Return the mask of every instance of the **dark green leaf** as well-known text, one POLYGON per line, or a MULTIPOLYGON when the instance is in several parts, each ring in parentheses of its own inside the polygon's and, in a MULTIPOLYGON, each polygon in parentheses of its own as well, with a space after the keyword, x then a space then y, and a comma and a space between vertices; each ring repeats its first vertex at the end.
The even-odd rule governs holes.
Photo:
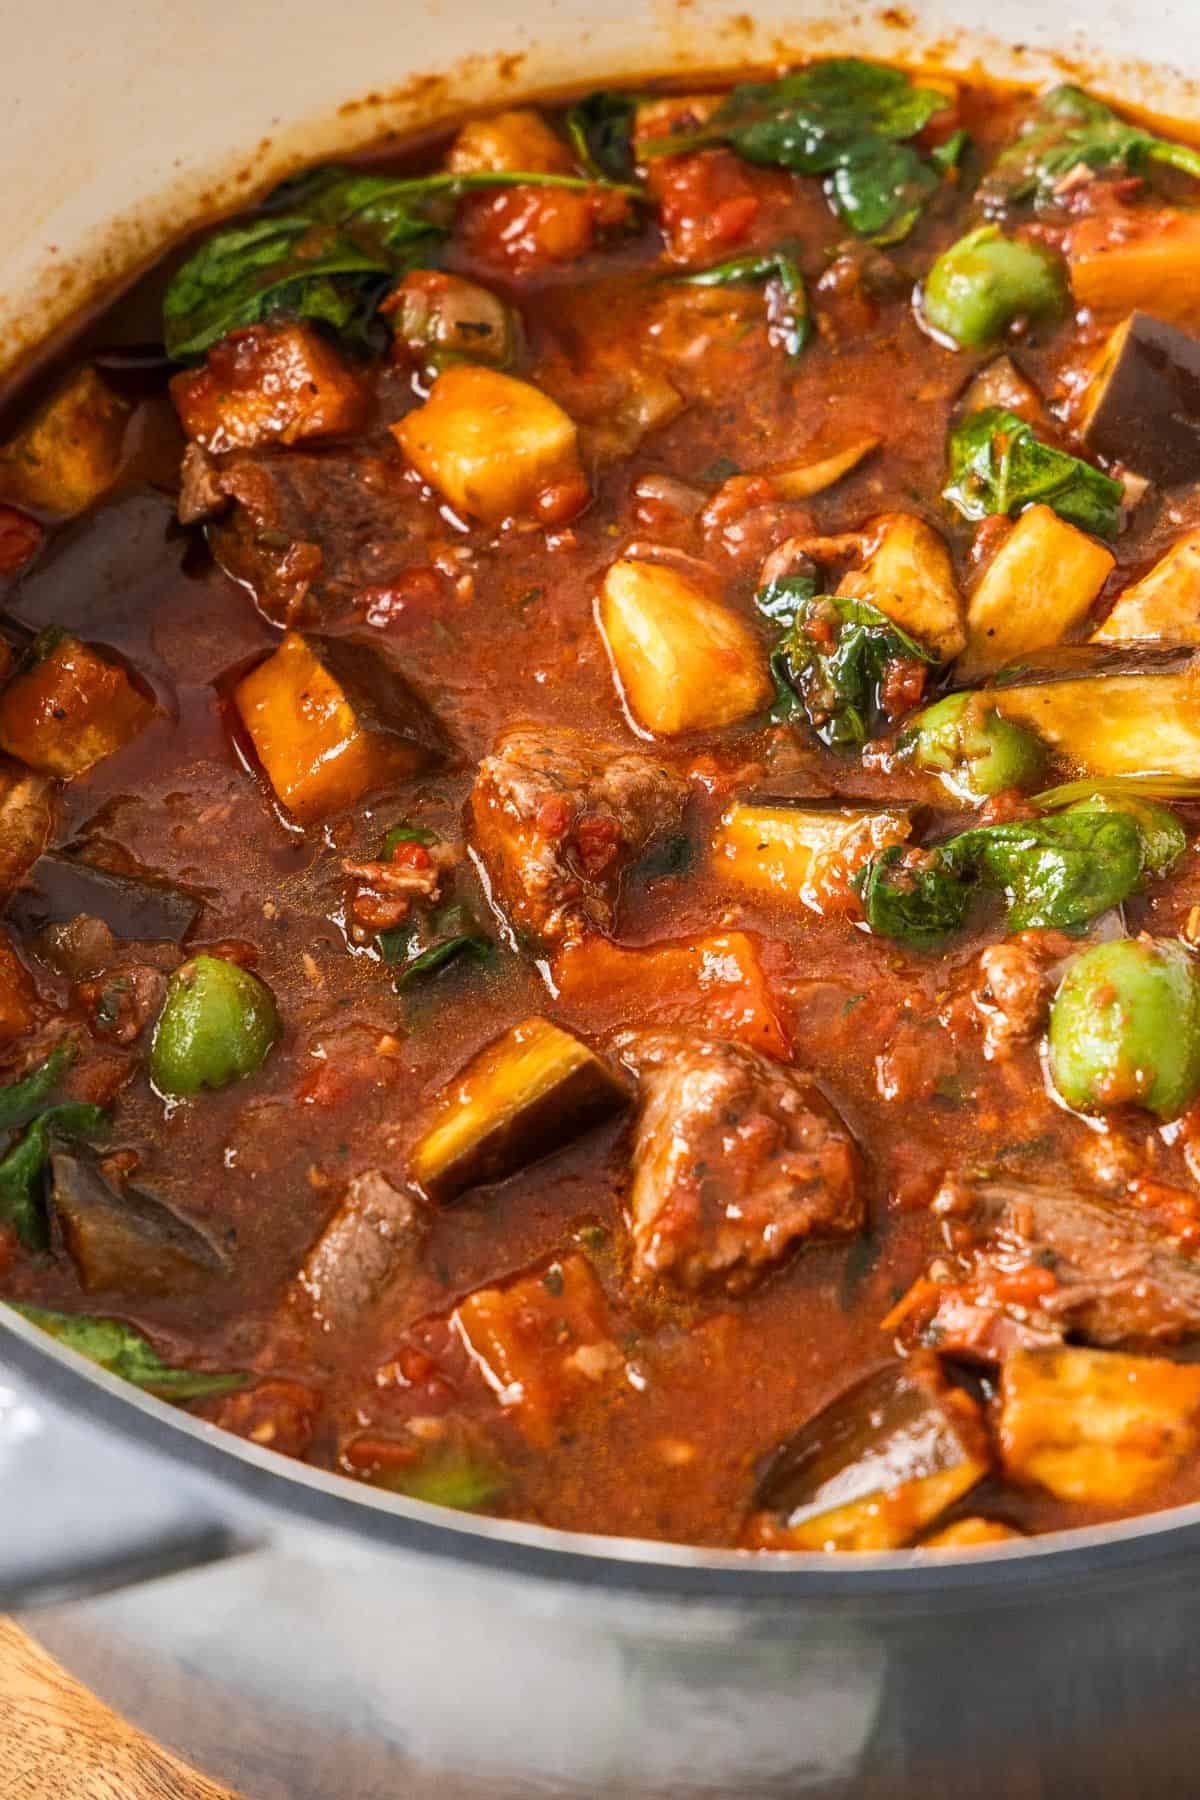
POLYGON ((934 147, 929 154, 930 160, 938 171, 943 174, 959 167, 971 143, 970 135, 964 130, 960 129, 954 132, 942 143, 934 147))
POLYGON ((937 179, 937 172, 914 149, 904 148, 948 102, 942 93, 916 85, 904 71, 847 57, 816 62, 773 83, 738 85, 701 129, 643 145, 644 155, 672 153, 712 143, 726 143, 751 162, 779 165, 799 174, 830 176, 829 191, 833 207, 857 233, 893 243, 909 231, 937 179))
POLYGON ((580 165, 596 178, 624 182, 631 178, 634 168, 632 135, 637 102, 628 94, 599 89, 568 110, 565 123, 568 136, 580 165))
POLYGON ((1042 442, 1028 422, 1002 408, 992 407, 973 413, 951 430, 948 448, 948 478, 942 494, 966 519, 977 521, 993 515, 1011 515, 1035 502, 1048 505, 1063 519, 1097 535, 1113 538, 1119 529, 1122 486, 1092 465, 1042 442))
POLYGON ((103 1135, 109 1124, 108 1114, 98 1106, 82 1103, 64 1103, 44 1111, 0 1159, 0 1222, 12 1228, 25 1248, 34 1251, 46 1249, 49 1235, 44 1200, 44 1186, 52 1140, 55 1136, 90 1139, 103 1135))
POLYGON ((177 1368, 163 1362, 151 1344, 139 1331, 114 1319, 62 1313, 10 1302, 14 1310, 51 1336, 104 1369, 161 1398, 184 1400, 223 1394, 244 1386, 249 1378, 241 1373, 205 1373, 177 1368))
POLYGON ((712 287, 762 281, 767 283, 768 318, 771 340, 792 357, 798 356, 811 339, 812 323, 804 280, 796 261, 785 249, 770 252, 749 254, 709 268, 672 277, 678 284, 702 287, 712 287))
POLYGON ((1058 184, 1074 170, 1082 166, 1095 172, 1145 172, 1148 166, 1158 162, 1200 179, 1200 149, 1162 137, 1123 119, 1105 103, 1072 84, 1064 84, 1041 96, 1017 141, 997 158, 980 188, 978 197, 986 210, 994 213, 1025 202, 1043 203, 1053 199, 1058 184))
POLYGON ((962 927, 972 894, 971 871, 966 859, 958 857, 952 843, 931 851, 914 853, 894 844, 875 854, 854 879, 869 927, 877 934, 917 948, 933 947, 962 927))
POLYGON ((810 576, 790 576, 777 579, 758 590, 754 597, 755 606, 762 615, 778 626, 788 630, 795 625, 798 613, 816 595, 817 585, 815 578, 810 576))
POLYGON ((426 828, 413 826, 403 821, 389 829, 384 838, 382 855, 384 860, 390 860, 401 843, 415 843, 426 847, 436 842, 436 834, 426 828))
POLYGON ((1081 929, 1101 914, 1122 903, 1137 885, 1143 869, 1143 845, 1136 821, 1129 813, 1084 808, 1050 817, 991 826, 966 833, 953 841, 957 853, 973 862, 983 880, 1003 891, 1008 905, 1008 925, 1013 932, 1029 928, 1081 929))
MULTIPOLYGON (((898 659, 930 664, 936 659, 869 602, 846 597, 822 595, 799 599, 792 625, 773 653, 771 666, 780 698, 775 716, 787 716, 788 693, 794 694, 818 737, 829 747, 860 746, 889 723, 882 705, 882 687, 890 666, 898 659)), ((784 597, 768 590, 758 606, 784 604, 784 597)))
POLYGON ((490 957, 493 946, 469 908, 459 902, 451 902, 437 909, 429 916, 379 935, 378 944, 384 962, 397 969, 396 988, 400 992, 465 953, 481 963, 490 957))
POLYGON ((0 1089, 0 1131, 15 1129, 35 1116, 76 1057, 77 1045, 71 1038, 58 1044, 36 1068, 19 1082, 0 1089))

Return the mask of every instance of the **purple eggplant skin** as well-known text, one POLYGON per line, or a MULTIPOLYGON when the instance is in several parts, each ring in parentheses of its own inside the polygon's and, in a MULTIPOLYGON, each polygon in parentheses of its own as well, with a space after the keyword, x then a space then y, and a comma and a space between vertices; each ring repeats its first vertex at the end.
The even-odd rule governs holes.
POLYGON ((134 876, 102 868, 67 852, 53 851, 39 857, 9 903, 5 918, 28 936, 50 925, 64 923, 82 914, 101 919, 117 939, 181 943, 193 929, 203 907, 203 897, 150 876, 134 876))
POLYGON ((1136 312, 1114 332, 1086 394, 1082 437, 1089 450, 1122 464, 1165 489, 1200 477, 1200 338, 1143 312, 1136 312))
POLYGON ((84 1293, 122 1292, 148 1298, 163 1298, 216 1276, 229 1274, 229 1253, 199 1227, 156 1197, 132 1187, 117 1191, 91 1157, 59 1151, 50 1158, 50 1202, 59 1236, 76 1269, 84 1293))

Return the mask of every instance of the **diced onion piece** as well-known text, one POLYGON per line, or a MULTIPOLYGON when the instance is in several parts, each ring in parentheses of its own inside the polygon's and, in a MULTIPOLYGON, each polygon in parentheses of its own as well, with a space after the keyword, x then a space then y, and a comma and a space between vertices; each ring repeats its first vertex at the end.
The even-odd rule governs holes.
POLYGON ((873 435, 856 440, 841 450, 815 461, 776 469, 768 472, 768 477, 780 497, 789 500, 803 500, 826 490, 855 468, 881 444, 881 438, 873 435))

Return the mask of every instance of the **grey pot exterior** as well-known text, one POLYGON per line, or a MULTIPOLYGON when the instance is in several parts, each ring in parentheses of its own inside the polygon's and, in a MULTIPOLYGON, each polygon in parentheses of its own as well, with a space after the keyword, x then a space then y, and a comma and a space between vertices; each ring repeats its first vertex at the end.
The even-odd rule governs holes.
POLYGON ((836 1796, 1157 1795, 1195 1792, 1200 1630, 1200 1518, 1194 1509, 1135 1526, 975 1557, 746 1560, 467 1521, 389 1499, 368 1506, 340 1479, 302 1475, 272 1454, 234 1445, 152 1401, 134 1401, 18 1326, 0 1354, 0 1598, 48 1648, 122 1713, 252 1800, 568 1797, 836 1796))

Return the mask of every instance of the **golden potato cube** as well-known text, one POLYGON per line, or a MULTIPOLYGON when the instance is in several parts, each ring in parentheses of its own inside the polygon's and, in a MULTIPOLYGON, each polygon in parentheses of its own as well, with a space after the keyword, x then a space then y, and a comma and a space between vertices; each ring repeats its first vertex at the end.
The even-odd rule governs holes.
POLYGON ((0 748, 35 770, 66 779, 79 775, 125 745, 145 727, 153 713, 153 703, 135 687, 125 669, 71 635, 50 631, 38 639, 0 697, 0 748))
POLYGON ((1200 642, 1200 530, 1192 530, 1179 539, 1143 578, 1121 593, 1107 619, 1093 635, 1099 641, 1160 638, 1176 642, 1200 642))
POLYGON ((1042 1486, 1062 1500, 1116 1507, 1137 1502, 1174 1471, 1200 1442, 1200 1367, 1081 1346, 1016 1351, 1004 1364, 1000 1392, 999 1439, 1004 1466, 1012 1477, 1042 1486))
POLYGON ((1112 553, 1046 506, 1037 504, 1022 514, 987 568, 968 604, 968 644, 960 672, 967 676, 991 671, 1018 656, 1057 644, 1083 619, 1116 564, 1112 553))
POLYGON ((584 489, 586 484, 579 457, 577 425, 556 402, 529 384, 490 368, 462 365, 449 368, 435 382, 426 403, 390 428, 416 471, 462 515, 494 525, 508 517, 537 517, 546 498, 564 487, 584 489))
POLYGON ((861 913, 850 879, 879 848, 905 842, 911 833, 911 819, 903 808, 880 811, 846 807, 811 809, 786 803, 758 803, 736 802, 723 816, 711 847, 714 868, 744 887, 801 902, 817 913, 861 913))
POLYGON ((575 166, 571 152, 536 109, 520 108, 469 121, 458 132, 447 158, 447 168, 456 175, 489 172, 570 174, 575 166))
POLYGON ((90 365, 80 368, 59 388, 12 441, 0 450, 0 493, 42 512, 69 517, 85 510, 111 486, 119 470, 124 434, 130 410, 126 402, 113 392, 90 365))
POLYGON ((668 735, 729 725, 768 705, 773 691, 764 650, 748 623, 713 598, 704 583, 670 564, 628 559, 612 564, 605 578, 597 614, 624 699, 637 722, 655 734, 668 735))
POLYGON ((876 541, 862 568, 843 577, 837 594, 870 602, 942 661, 947 661, 958 655, 964 645, 963 609, 948 548, 934 530, 913 514, 882 515, 872 526, 876 541))
POLYGON ((920 1545, 921 1549, 971 1549, 989 1546, 995 1543, 1023 1539, 1023 1533, 1001 1522, 978 1515, 972 1515, 960 1519, 923 1539, 920 1545))
POLYGON ((369 647, 344 640, 318 639, 289 631, 276 651, 241 680, 234 692, 234 703, 258 758, 278 798, 301 823, 308 824, 357 801, 367 790, 424 767, 440 749, 440 731, 423 703, 369 647))

